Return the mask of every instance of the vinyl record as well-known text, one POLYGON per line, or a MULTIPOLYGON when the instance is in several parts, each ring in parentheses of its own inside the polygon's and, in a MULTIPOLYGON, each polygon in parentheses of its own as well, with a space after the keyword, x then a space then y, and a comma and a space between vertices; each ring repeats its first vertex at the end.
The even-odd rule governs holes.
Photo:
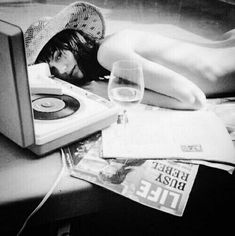
POLYGON ((39 120, 52 120, 64 118, 71 115, 77 111, 80 107, 80 102, 74 98, 70 96, 66 95, 52 95, 46 96, 48 95, 42 95, 32 101, 33 112, 34 114, 34 119, 39 120))

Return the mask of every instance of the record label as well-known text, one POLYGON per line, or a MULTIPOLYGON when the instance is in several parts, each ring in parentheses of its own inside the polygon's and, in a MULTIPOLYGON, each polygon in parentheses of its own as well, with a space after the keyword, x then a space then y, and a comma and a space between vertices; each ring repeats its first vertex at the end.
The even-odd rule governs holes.
POLYGON ((42 112, 55 112, 60 110, 64 108, 65 107, 65 103, 64 101, 57 98, 53 98, 49 97, 50 98, 44 98, 38 99, 35 101, 33 101, 33 109, 42 112))
POLYGON ((46 96, 48 95, 42 95, 32 101, 33 112, 34 114, 34 119, 41 120, 52 120, 64 118, 71 115, 77 111, 80 107, 80 102, 76 99, 70 96, 66 95, 52 95, 46 96))

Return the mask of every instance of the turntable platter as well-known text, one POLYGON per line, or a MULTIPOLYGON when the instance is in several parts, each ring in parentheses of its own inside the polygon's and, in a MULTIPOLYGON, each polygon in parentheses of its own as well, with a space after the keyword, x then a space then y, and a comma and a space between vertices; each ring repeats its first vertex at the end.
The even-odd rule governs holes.
POLYGON ((42 95, 32 101, 33 112, 34 114, 34 119, 39 120, 52 120, 64 118, 71 115, 77 111, 80 107, 80 102, 76 99, 70 96, 66 95, 42 95))

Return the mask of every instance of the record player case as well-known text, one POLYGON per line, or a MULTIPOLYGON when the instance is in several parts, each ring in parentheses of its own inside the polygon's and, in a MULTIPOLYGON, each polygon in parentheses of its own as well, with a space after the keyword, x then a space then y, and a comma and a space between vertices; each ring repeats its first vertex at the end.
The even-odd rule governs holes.
MULTIPOLYGON (((32 108, 30 88, 28 78, 28 73, 25 52, 23 33, 20 27, 0 20, 0 132, 20 146, 24 148, 28 148, 38 155, 43 155, 68 144, 85 137, 106 127, 117 120, 118 108, 107 100, 101 97, 101 101, 93 101, 89 98, 92 93, 88 92, 87 99, 89 105, 94 107, 87 109, 86 117, 88 117, 88 121, 83 117, 83 126, 76 125, 76 117, 72 122, 67 132, 66 127, 63 123, 62 127, 58 126, 58 135, 51 135, 50 132, 55 134, 57 127, 52 130, 49 129, 48 134, 44 132, 41 132, 41 127, 34 119, 33 109, 32 108), (103 110, 98 108, 95 114, 92 110, 96 106, 95 102, 96 102, 98 106, 104 106, 103 110), (42 133, 45 137, 37 138, 42 133), (65 130, 64 134, 61 130, 65 130), (108 105, 104 103, 110 103, 108 105)), ((79 97, 82 93, 85 98, 86 96, 86 92, 84 93, 81 88, 76 88, 71 89, 71 93, 76 95, 76 92, 80 93, 79 97)), ((65 83, 65 91, 68 91, 70 87, 69 83, 65 83)), ((47 124, 46 124, 44 130, 51 127, 47 124)), ((70 124, 67 120, 67 122, 66 125, 70 124)))

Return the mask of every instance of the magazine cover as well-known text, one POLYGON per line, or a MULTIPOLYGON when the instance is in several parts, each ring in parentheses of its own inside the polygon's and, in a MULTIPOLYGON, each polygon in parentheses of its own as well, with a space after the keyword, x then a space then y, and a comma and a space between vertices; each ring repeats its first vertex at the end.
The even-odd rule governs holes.
POLYGON ((102 134, 99 132, 86 139, 63 148, 69 168, 71 176, 82 179, 103 187, 139 203, 177 216, 182 216, 188 200, 198 169, 198 165, 192 164, 181 163, 171 160, 157 160, 135 159, 102 159, 102 134))

